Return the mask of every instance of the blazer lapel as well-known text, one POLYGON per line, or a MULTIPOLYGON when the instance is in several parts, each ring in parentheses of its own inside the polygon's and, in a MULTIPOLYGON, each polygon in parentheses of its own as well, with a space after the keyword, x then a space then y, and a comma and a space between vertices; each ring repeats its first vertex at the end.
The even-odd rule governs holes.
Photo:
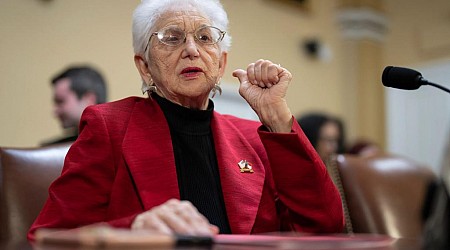
POLYGON ((257 214, 265 178, 265 169, 260 159, 249 143, 244 139, 242 134, 228 125, 228 121, 222 119, 220 114, 215 113, 212 122, 212 127, 220 175, 222 190, 230 227, 233 234, 250 234, 257 214), (254 173, 241 173, 238 163, 242 160, 247 160, 251 165, 254 173))
MULTIPOLYGON (((177 176, 169 128, 163 113, 154 100, 146 99, 136 103, 131 115, 122 146, 124 159, 129 168, 144 210, 150 209, 167 201, 172 198, 180 199, 177 176)), ((265 178, 265 170, 263 164, 257 154, 241 134, 229 125, 227 121, 222 119, 220 115, 215 112, 211 123, 213 134, 224 200, 231 229, 234 234, 250 234, 257 214, 265 178), (241 173, 238 164, 242 160, 246 160, 251 163, 254 173, 241 173)))
POLYGON ((136 103, 131 115, 127 130, 124 139, 122 147, 125 161, 129 168, 142 204, 145 210, 161 204, 172 198, 180 199, 176 170, 169 128, 163 113, 155 101, 150 99, 145 99, 136 103))

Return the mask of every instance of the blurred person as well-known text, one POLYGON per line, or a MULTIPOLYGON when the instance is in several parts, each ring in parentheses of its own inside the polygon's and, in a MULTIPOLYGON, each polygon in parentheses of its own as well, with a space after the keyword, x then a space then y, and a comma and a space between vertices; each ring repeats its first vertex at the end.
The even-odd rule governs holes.
POLYGON ((338 118, 323 113, 315 112, 311 112, 298 117, 297 120, 300 126, 309 140, 316 150, 323 161, 326 163, 330 160, 333 155, 337 154, 341 154, 345 152, 345 132, 343 124, 338 118))
POLYGON ((340 177, 339 171, 336 164, 336 160, 337 154, 343 154, 345 151, 345 133, 343 124, 341 120, 333 116, 320 112, 310 112, 297 117, 297 121, 300 126, 326 166, 327 171, 337 188, 340 194, 342 202, 342 207, 344 212, 345 226, 342 232, 347 233, 351 233, 353 232, 351 220, 349 216, 345 195, 340 177))
POLYGON ((51 82, 52 86, 54 107, 54 115, 60 122, 61 126, 64 130, 65 136, 42 143, 43 146, 66 142, 72 142, 76 140, 78 136, 78 128, 82 113, 86 107, 106 102, 107 98, 107 85, 103 77, 99 71, 90 66, 82 65, 80 66, 72 66, 65 69, 52 78, 51 82))
POLYGON ((36 230, 43 228, 72 228, 103 222, 115 227, 143 230, 164 234, 204 235, 225 234, 253 234, 277 231, 291 231, 323 233, 339 233, 343 227, 343 212, 339 193, 326 172, 326 168, 289 110, 285 96, 292 77, 288 70, 268 60, 259 60, 233 72, 240 83, 239 92, 258 115, 260 122, 220 114, 214 111, 214 103, 210 97, 220 93, 220 80, 225 71, 231 39, 229 35, 227 14, 218 0, 143 0, 133 13, 133 31, 134 61, 142 80, 142 89, 149 97, 129 97, 118 101, 87 107, 80 124, 80 135, 68 152, 61 176, 51 184, 46 204, 29 231, 28 238, 33 241, 36 230))

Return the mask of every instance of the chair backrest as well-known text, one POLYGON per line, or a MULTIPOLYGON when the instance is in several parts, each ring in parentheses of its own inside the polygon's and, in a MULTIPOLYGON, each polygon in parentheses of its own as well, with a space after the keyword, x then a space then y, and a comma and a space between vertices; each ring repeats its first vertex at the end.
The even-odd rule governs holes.
POLYGON ((39 148, 0 148, 0 158, 1 162, 0 169, 0 184, 2 184, 0 191, 0 242, 12 241, 17 242, 26 240, 26 235, 29 228, 39 213, 48 196, 48 188, 52 181, 60 175, 62 168, 65 156, 71 144, 61 144, 58 145, 39 148))
POLYGON ((346 155, 341 155, 337 157, 337 163, 353 228, 353 233, 371 233, 386 234, 393 237, 406 238, 418 238, 422 237, 423 225, 422 211, 428 185, 436 177, 430 169, 408 159, 401 157, 389 155, 379 155, 368 158, 346 155))

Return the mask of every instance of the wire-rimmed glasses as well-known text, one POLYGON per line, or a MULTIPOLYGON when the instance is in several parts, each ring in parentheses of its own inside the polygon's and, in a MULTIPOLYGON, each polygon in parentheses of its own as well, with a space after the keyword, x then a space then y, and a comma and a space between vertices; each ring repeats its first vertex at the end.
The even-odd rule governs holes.
MULTIPOLYGON (((152 33, 149 39, 144 51, 147 51, 150 41, 153 36, 156 36, 161 43, 172 47, 180 45, 186 41, 187 33, 179 27, 175 26, 169 26, 164 28, 157 32, 152 33)), ((198 28, 193 32, 195 40, 201 45, 213 45, 221 41, 224 37, 226 32, 221 30, 218 28, 211 26, 203 26, 198 28)))

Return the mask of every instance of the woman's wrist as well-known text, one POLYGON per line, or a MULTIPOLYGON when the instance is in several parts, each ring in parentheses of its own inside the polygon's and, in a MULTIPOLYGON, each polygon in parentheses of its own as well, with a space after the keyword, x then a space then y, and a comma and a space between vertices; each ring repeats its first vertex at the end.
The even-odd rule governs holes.
POLYGON ((292 125, 293 121, 293 117, 286 103, 284 102, 277 105, 271 105, 264 108, 258 114, 259 118, 262 123, 270 132, 279 133, 287 133, 291 132, 292 125))

